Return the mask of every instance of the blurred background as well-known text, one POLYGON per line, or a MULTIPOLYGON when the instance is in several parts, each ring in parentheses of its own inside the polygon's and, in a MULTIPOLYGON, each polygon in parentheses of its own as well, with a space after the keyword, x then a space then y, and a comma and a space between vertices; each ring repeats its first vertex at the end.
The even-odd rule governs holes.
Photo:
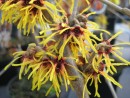
MULTIPOLYGON (((32 92, 31 89, 31 82, 24 78, 22 80, 18 81, 18 75, 19 69, 17 68, 11 67, 5 72, 4 73, 3 69, 13 58, 12 53, 13 53, 20 50, 26 50, 28 44, 34 42, 35 42, 34 36, 31 34, 28 36, 23 36, 22 33, 21 34, 19 30, 17 30, 16 24, 10 24, 5 22, 4 24, 0 24, 0 98, 56 98, 54 92, 52 91, 50 96, 49 97, 45 97, 44 95, 48 86, 47 86, 39 91, 40 92, 36 91, 32 92)), ((89 19, 96 22, 100 25, 100 28, 106 29, 112 33, 113 34, 119 31, 123 32, 124 33, 116 38, 118 39, 113 40, 113 44, 117 43, 121 41, 126 42, 130 42, 130 17, 127 16, 115 11, 106 5, 102 3, 97 0, 91 0, 93 1, 91 10, 89 11, 96 11, 97 13, 96 15, 92 15, 89 19)), ((128 66, 123 66, 121 67, 117 67, 118 71, 118 73, 112 76, 122 84, 123 88, 121 89, 117 87, 113 86, 117 94, 118 98, 129 98, 130 94, 130 74, 130 67, 128 66)), ((101 94, 101 98, 114 98, 110 90, 103 77, 101 77, 102 82, 99 86, 99 93, 101 94)), ((62 87, 62 91, 63 91, 60 98, 77 98, 76 94, 75 94, 70 88, 68 92, 65 92, 64 87, 62 87)), ((112 2, 122 7, 125 7, 130 8, 130 0, 109 0, 112 2)), ((130 46, 124 46, 124 48, 120 51, 124 54, 121 56, 129 61, 130 61, 130 46)), ((89 87, 89 88, 92 93, 89 98, 94 98, 94 86, 89 87)), ((96 32, 97 36, 99 35, 99 32, 96 32)), ((103 36, 107 39, 108 39, 108 36, 103 36)), ((40 28, 35 29, 38 31, 40 28)), ((1 12, 0 15, 2 14, 1 12)))

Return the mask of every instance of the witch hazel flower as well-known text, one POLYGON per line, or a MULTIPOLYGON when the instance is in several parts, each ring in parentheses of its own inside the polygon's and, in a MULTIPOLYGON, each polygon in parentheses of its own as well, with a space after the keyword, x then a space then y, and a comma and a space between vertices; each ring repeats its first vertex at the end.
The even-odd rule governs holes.
POLYGON ((83 97, 85 92, 87 89, 88 94, 91 95, 91 93, 88 89, 88 85, 92 86, 90 85, 94 84, 95 88, 95 97, 98 96, 96 97, 100 97, 100 95, 98 91, 98 83, 101 83, 100 77, 102 76, 117 86, 121 88, 122 88, 121 84, 120 84, 116 81, 115 80, 112 76, 108 75, 108 74, 104 69, 106 65, 102 62, 100 62, 97 68, 98 71, 95 71, 92 66, 91 64, 87 66, 87 67, 83 74, 85 75, 83 75, 85 79, 84 78, 85 81, 83 93, 83 97))
POLYGON ((59 12, 61 11, 57 9, 56 6, 46 0, 7 0, 6 2, 2 2, 0 8, 0 9, 2 12, 2 17, 1 21, 3 24, 6 20, 7 21, 11 23, 14 22, 12 23, 17 23, 17 27, 19 30, 23 30, 23 34, 26 35, 27 35, 31 32, 34 32, 34 27, 38 24, 43 27, 45 28, 46 27, 46 23, 52 23, 50 22, 54 21, 54 23, 57 18, 60 19, 59 14, 58 16, 58 12, 59 12))
POLYGON ((46 97, 50 92, 53 87, 56 93, 56 94, 58 98, 61 91, 61 85, 64 85, 66 89, 67 92, 68 90, 68 86, 71 86, 72 88, 71 81, 72 81, 78 78, 78 76, 70 76, 67 71, 66 68, 68 66, 73 66, 66 62, 66 59, 69 59, 65 57, 64 58, 58 59, 58 56, 55 55, 49 52, 44 50, 44 48, 42 49, 41 47, 37 46, 35 45, 37 44, 32 43, 31 45, 30 43, 26 51, 22 51, 14 53, 14 60, 5 67, 5 70, 10 66, 20 67, 19 78, 21 80, 23 75, 28 75, 28 79, 32 79, 32 90, 36 90, 34 89, 40 90, 41 86, 43 86, 47 84, 49 81, 51 84, 51 85, 46 93, 46 97), (21 59, 21 61, 20 63, 16 63, 17 59, 18 60, 21 59))
POLYGON ((105 62, 107 69, 106 70, 112 74, 115 74, 112 72, 117 72, 115 67, 113 66, 118 65, 118 66, 121 65, 129 65, 130 63, 130 62, 126 60, 120 56, 121 52, 119 50, 122 48, 121 45, 130 45, 130 43, 126 42, 112 45, 111 42, 112 40, 116 38, 116 37, 122 33, 123 32, 119 32, 117 33, 111 37, 107 40, 105 40, 100 43, 96 46, 98 51, 98 54, 94 56, 98 56, 96 57, 100 59, 98 59, 99 61, 97 62, 101 62, 103 60, 105 62), (114 59, 110 57, 110 53, 111 54, 116 57, 122 62, 124 63, 114 63, 114 59))
POLYGON ((87 63, 86 53, 87 54, 89 54, 89 52, 91 49, 96 53, 98 52, 94 45, 96 42, 95 40, 101 41, 103 40, 102 36, 102 32, 100 35, 100 38, 97 37, 91 30, 91 29, 96 30, 110 34, 108 31, 103 30, 99 29, 96 23, 89 21, 88 22, 86 17, 81 15, 77 15, 73 22, 72 20, 70 24, 68 21, 70 21, 66 18, 64 18, 64 20, 57 24, 50 24, 51 28, 50 28, 43 30, 40 32, 41 36, 38 36, 35 38, 39 38, 43 39, 39 44, 46 46, 50 41, 55 43, 56 44, 52 46, 57 50, 59 54, 59 58, 65 57, 64 56, 64 51, 66 46, 68 45, 70 48, 73 55, 77 58, 80 53, 85 59, 87 63), (53 32, 51 34, 47 34, 48 30, 49 31, 53 32), (57 37, 59 39, 54 39, 57 37))
MULTIPOLYGON (((125 44, 130 45, 129 43, 121 43, 113 45, 112 46, 111 41, 121 34, 121 32, 116 33, 115 35, 111 36, 111 33, 106 30, 99 29, 99 25, 92 21, 90 21, 88 17, 96 12, 91 12, 87 14, 83 14, 91 7, 89 6, 80 12, 82 13, 78 13, 72 18, 73 14, 74 4, 74 0, 68 0, 72 5, 65 9, 61 6, 63 2, 65 5, 65 1, 59 0, 54 0, 54 4, 46 0, 6 0, 8 1, 0 0, 0 8, 2 12, 2 17, 1 22, 3 23, 6 21, 16 23, 19 30, 23 30, 24 35, 28 35, 31 31, 36 33, 34 28, 38 25, 40 25, 42 30, 38 33, 41 34, 35 37, 40 39, 39 46, 33 43, 29 45, 26 51, 21 51, 14 53, 14 58, 11 63, 10 63, 5 67, 5 71, 10 66, 20 67, 19 79, 22 79, 23 75, 27 75, 28 79, 32 79, 32 90, 38 90, 49 82, 51 85, 46 93, 46 97, 54 87, 54 89, 58 98, 61 92, 61 85, 65 86, 66 91, 68 91, 68 86, 71 86, 73 89, 73 81, 75 82, 80 76, 81 73, 81 78, 83 78, 84 83, 82 82, 84 86, 83 89, 83 98, 86 90, 90 95, 91 93, 89 90, 87 85, 90 85, 94 84, 95 88, 95 96, 100 97, 100 95, 98 92, 98 83, 101 83, 100 76, 104 76, 103 77, 121 88, 122 87, 119 83, 114 80, 110 74, 113 74, 118 71, 116 70, 115 66, 125 65, 129 65, 130 62, 126 60, 120 56, 121 52, 118 50, 121 49, 121 45, 125 44), (122 63, 115 63, 113 58, 110 57, 111 54, 118 58, 122 63), (103 32, 112 37, 107 40, 103 40, 103 32), (70 75, 69 69, 77 72, 76 76, 70 75), (97 31, 100 33, 99 36, 100 37, 96 36, 95 31, 97 31), (16 62, 20 59, 21 61, 20 63, 16 62), (90 84, 89 83, 90 80, 90 84)), ((83 1, 89 4, 88 0, 83 1)))

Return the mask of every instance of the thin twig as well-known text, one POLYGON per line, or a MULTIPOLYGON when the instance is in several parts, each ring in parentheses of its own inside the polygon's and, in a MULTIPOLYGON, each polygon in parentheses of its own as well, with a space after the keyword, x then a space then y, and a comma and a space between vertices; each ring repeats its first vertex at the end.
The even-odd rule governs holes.
POLYGON ((113 98, 118 98, 114 88, 111 82, 106 79, 105 80, 113 96, 113 98))
POLYGON ((95 52, 92 52, 92 54, 88 60, 88 62, 86 66, 84 67, 83 72, 86 72, 87 69, 91 67, 92 67, 92 61, 94 57, 96 54, 95 52))
POLYGON ((115 11, 111 8, 106 9, 115 15, 123 21, 123 22, 128 23, 130 23, 128 21, 124 19, 124 17, 119 14, 119 13, 115 11))
MULTIPOLYGON (((3 68, 0 72, 0 77, 12 66, 10 65, 6 70, 4 69, 3 68)), ((18 51, 21 51, 21 46, 22 45, 18 44, 18 51)))
MULTIPOLYGON (((113 98, 118 98, 114 88, 111 82, 109 81, 105 78, 105 80, 112 94, 113 98)), ((103 70, 106 71, 106 69, 103 70)))
MULTIPOLYGON (((80 77, 75 80, 76 81, 71 81, 73 87, 78 97, 79 98, 83 98, 83 95, 84 97, 85 98, 89 98, 89 96, 86 90, 84 95, 83 94, 84 83, 84 79, 83 78, 80 74, 80 73, 73 68, 69 66, 66 66, 67 72, 68 72, 70 76, 77 76, 80 77)), ((69 56, 72 55, 69 47, 66 47, 65 50, 66 54, 65 52, 65 56, 69 56)), ((71 59, 67 60, 67 62, 73 66, 77 67, 75 66, 77 66, 74 60, 69 60, 71 59)))
POLYGON ((74 0, 74 5, 72 15, 70 16, 70 20, 73 20, 77 13, 78 7, 78 1, 80 0, 74 0))
POLYGON ((2 69, 0 72, 0 76, 2 76, 7 70, 2 69))
POLYGON ((108 0, 98 0, 104 3, 113 9, 126 15, 130 17, 130 9, 126 8, 123 8, 113 3, 108 0))
POLYGON ((36 30, 34 34, 33 32, 32 35, 35 41, 36 45, 39 45, 40 41, 39 39, 35 39, 37 38, 35 37, 39 35, 36 33, 36 30))

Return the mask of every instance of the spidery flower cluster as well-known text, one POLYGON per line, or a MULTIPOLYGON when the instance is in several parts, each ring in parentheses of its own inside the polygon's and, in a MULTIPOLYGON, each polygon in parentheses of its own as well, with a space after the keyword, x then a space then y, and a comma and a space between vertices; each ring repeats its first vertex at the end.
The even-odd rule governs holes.
POLYGON ((95 12, 87 12, 91 6, 88 0, 83 0, 88 7, 83 9, 81 8, 73 19, 70 18, 73 11, 74 4, 74 0, 65 1, 59 0, 55 0, 52 2, 45 0, 1 0, 0 5, 0 9, 2 13, 2 17, 1 22, 3 23, 6 21, 17 24, 18 29, 26 35, 30 33, 37 33, 34 28, 39 24, 42 29, 39 33, 39 35, 35 37, 40 40, 39 46, 33 43, 29 45, 26 51, 21 51, 14 53, 14 60, 5 67, 5 71, 9 66, 20 66, 19 79, 22 79, 22 75, 28 75, 28 79, 32 78, 32 90, 36 89, 38 90, 49 82, 52 84, 48 90, 46 94, 47 96, 53 87, 58 98, 61 91, 60 87, 63 84, 68 92, 68 86, 73 87, 72 81, 76 81, 81 76, 74 76, 69 74, 67 67, 68 66, 72 68, 76 71, 80 73, 84 80, 84 85, 82 98, 87 90, 89 95, 91 93, 86 85, 95 85, 95 96, 100 97, 100 95, 98 92, 98 83, 101 83, 100 76, 102 76, 113 83, 121 88, 121 85, 110 76, 117 72, 115 66, 125 65, 129 65, 130 62, 126 60, 120 56, 121 52, 119 50, 121 49, 121 45, 125 44, 130 45, 129 43, 123 43, 112 45, 110 42, 123 32, 119 32, 113 35, 106 30, 100 29, 98 24, 88 19, 90 15, 95 14, 95 12), (111 54, 118 58, 122 62, 118 63, 115 63, 115 60, 110 56, 111 54), (77 66, 75 66, 69 63, 68 60, 71 60, 75 62, 77 66), (104 39, 103 34, 109 35, 109 39, 104 39), (66 48, 68 48, 71 53, 69 56, 65 54, 68 52, 66 48), (17 63, 15 62, 21 58, 21 63, 17 63), (100 33, 98 37, 94 32, 95 31, 100 33), (72 5, 70 7, 69 3, 72 5))

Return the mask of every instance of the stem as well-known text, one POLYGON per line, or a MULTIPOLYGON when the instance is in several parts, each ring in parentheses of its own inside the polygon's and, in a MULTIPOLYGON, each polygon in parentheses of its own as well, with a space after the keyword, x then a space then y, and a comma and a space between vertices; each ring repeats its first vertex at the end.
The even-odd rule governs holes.
MULTIPOLYGON (((83 98, 83 89, 85 85, 84 84, 84 79, 83 78, 78 71, 77 71, 73 68, 69 66, 66 66, 67 72, 68 72, 70 76, 76 76, 80 77, 76 79, 77 80, 71 81, 71 82, 74 89, 78 97, 79 98, 83 98)), ((70 48, 68 47, 67 46, 65 50, 66 54, 65 52, 66 56, 70 56, 71 54, 70 48)), ((76 67, 76 64, 74 60, 67 60, 67 63, 71 64, 71 65, 76 67)), ((87 91, 85 91, 84 98, 89 98, 87 91)))
POLYGON ((92 67, 92 61, 95 55, 96 55, 95 52, 92 52, 92 54, 88 60, 88 64, 84 67, 83 72, 86 72, 87 69, 91 67, 92 67))
MULTIPOLYGON (((105 80, 112 94, 113 98, 118 98, 114 88, 111 82, 109 81, 105 78, 105 80)), ((106 69, 103 70, 106 71, 106 69)))
POLYGON ((72 15, 70 16, 70 20, 73 20, 77 13, 78 7, 78 1, 80 0, 74 0, 74 5, 72 15))
POLYGON ((34 31, 36 32, 32 33, 32 35, 35 41, 36 45, 39 45, 40 41, 41 40, 34 38, 39 34, 35 33, 39 31, 34 31))
POLYGON ((124 17, 117 12, 112 9, 113 8, 110 8, 106 9, 115 15, 119 18, 124 22, 128 24, 129 22, 128 21, 124 19, 124 17))
POLYGON ((111 82, 106 79, 105 80, 113 96, 113 98, 118 98, 113 86, 111 82))
MULTIPOLYGON (((0 72, 0 77, 12 66, 10 65, 5 71, 4 67, 0 72)), ((21 51, 21 46, 22 45, 18 44, 18 50, 21 51)))
POLYGON ((123 8, 107 0, 98 0, 104 3, 109 6, 109 7, 113 9, 126 15, 130 17, 130 10, 127 8, 123 8))
MULTIPOLYGON (((7 70, 2 69, 0 72, 0 76, 2 76, 7 70)), ((9 68, 11 67, 10 65, 9 68)))
MULTIPOLYGON (((80 75, 80 73, 73 68, 68 66, 66 66, 67 72, 68 72, 70 76, 78 76, 79 78, 74 81, 71 81, 73 87, 78 97, 78 98, 82 98, 83 96, 84 81, 83 77, 80 75)), ((74 5, 72 15, 71 15, 69 20, 70 22, 73 21, 77 13, 78 7, 78 1, 80 0, 74 0, 74 5)), ((65 51, 67 53, 64 53, 66 57, 70 57, 72 55, 70 50, 69 46, 66 46, 65 51)), ((71 65, 76 67, 77 66, 74 60, 67 60, 68 63, 71 64, 71 65)), ((87 91, 86 91, 84 95, 84 98, 89 98, 87 91)))

